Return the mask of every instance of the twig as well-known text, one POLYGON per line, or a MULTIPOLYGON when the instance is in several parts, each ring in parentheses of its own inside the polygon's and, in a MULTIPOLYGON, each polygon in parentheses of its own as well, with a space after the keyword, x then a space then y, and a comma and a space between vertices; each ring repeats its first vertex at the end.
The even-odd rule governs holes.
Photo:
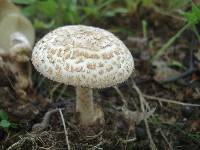
POLYGON ((200 104, 194 104, 181 102, 173 100, 162 98, 157 97, 143 94, 144 97, 150 100, 156 100, 162 102, 171 103, 184 106, 199 107, 200 107, 200 104))
POLYGON ((68 145, 68 150, 70 150, 70 148, 68 136, 68 132, 67 131, 65 122, 62 111, 60 108, 59 111, 63 125, 66 139, 67 147, 68 145))
MULTIPOLYGON (((137 86, 135 82, 132 77, 131 80, 133 85, 133 88, 136 90, 137 93, 138 93, 139 96, 139 99, 142 96, 143 97, 143 95, 142 92, 140 90, 137 86), (139 91, 141 94, 138 93, 138 91, 139 91), (137 88, 135 89, 135 88, 137 88), (136 90, 136 89, 138 89, 136 90), (139 90, 137 91, 137 90, 139 90)), ((144 103, 146 107, 150 111, 151 110, 149 104, 146 102, 146 100, 143 98, 144 103)))
POLYGON ((14 150, 23 148, 20 146, 24 146, 22 145, 27 141, 33 142, 31 143, 34 144, 37 146, 36 141, 37 139, 38 141, 38 137, 34 136, 31 136, 29 133, 27 137, 20 137, 19 136, 20 140, 16 142, 7 148, 6 150, 14 150))
MULTIPOLYGON (((145 124, 148 137, 150 141, 150 146, 152 150, 157 150, 157 148, 153 140, 150 130, 149 125, 146 118, 144 120, 145 124)), ((145 100, 142 93, 133 80, 133 87, 136 91, 138 93, 141 104, 141 109, 144 113, 145 111, 145 107, 144 106, 145 100)))
POLYGON ((18 141, 7 148, 7 150, 12 150, 18 148, 22 145, 24 144, 24 142, 29 138, 27 137, 25 138, 23 138, 18 141))
POLYGON ((54 93, 61 85, 61 83, 56 84, 50 91, 49 93, 51 100, 52 98, 54 93))
POLYGON ((137 140, 136 138, 131 138, 133 139, 129 139, 124 142, 128 142, 126 143, 130 142, 133 142, 137 140))
POLYGON ((36 92, 38 90, 44 81, 45 79, 43 76, 41 80, 40 80, 35 88, 36 92))
POLYGON ((38 123, 34 125, 33 124, 32 131, 35 132, 41 131, 48 127, 49 123, 50 116, 54 113, 60 110, 58 109, 54 109, 52 110, 51 110, 45 113, 45 114, 41 123, 38 123))
POLYGON ((161 129, 160 128, 160 133, 161 135, 164 139, 168 145, 169 146, 169 150, 173 150, 173 148, 171 144, 169 142, 167 138, 161 129))
MULTIPOLYGON (((104 143, 102 141, 96 145, 92 148, 91 149, 92 150, 97 150, 95 149, 103 150, 103 148, 98 147, 100 146, 104 143)), ((89 150, 90 150, 90 149, 89 149, 89 150)))
POLYGON ((119 95, 120 96, 122 101, 125 106, 127 106, 127 101, 126 101, 124 96, 117 86, 113 86, 113 87, 119 95))

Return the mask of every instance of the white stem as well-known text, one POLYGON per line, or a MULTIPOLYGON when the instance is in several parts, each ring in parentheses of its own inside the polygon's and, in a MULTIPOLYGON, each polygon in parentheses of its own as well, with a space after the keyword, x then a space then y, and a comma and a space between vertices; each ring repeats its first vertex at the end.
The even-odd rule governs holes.
POLYGON ((90 125, 94 123, 95 121, 95 115, 96 117, 95 111, 93 99, 93 90, 89 88, 87 88, 77 87, 76 90, 76 112, 80 113, 79 114, 80 124, 83 125, 90 125))

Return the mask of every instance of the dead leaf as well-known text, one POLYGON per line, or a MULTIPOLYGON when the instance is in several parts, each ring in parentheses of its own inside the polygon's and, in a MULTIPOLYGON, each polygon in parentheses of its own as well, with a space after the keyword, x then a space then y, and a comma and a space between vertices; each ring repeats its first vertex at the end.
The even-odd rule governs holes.
POLYGON ((192 131, 200 131, 200 119, 198 120, 194 120, 191 125, 191 127, 190 127, 192 131))
POLYGON ((180 75, 181 73, 169 67, 168 66, 166 62, 164 61, 156 61, 152 64, 157 68, 154 69, 154 73, 155 73, 153 78, 158 82, 161 82, 166 80, 172 77, 175 77, 180 75))
POLYGON ((156 108, 154 108, 148 112, 144 112, 134 111, 129 110, 127 107, 123 107, 122 110, 122 114, 125 119, 128 123, 129 125, 133 125, 138 124, 143 120, 148 118, 154 113, 155 109, 156 108))
POLYGON ((160 115, 160 119, 162 123, 166 124, 173 125, 175 124, 177 120, 174 116, 170 117, 162 115, 160 115))

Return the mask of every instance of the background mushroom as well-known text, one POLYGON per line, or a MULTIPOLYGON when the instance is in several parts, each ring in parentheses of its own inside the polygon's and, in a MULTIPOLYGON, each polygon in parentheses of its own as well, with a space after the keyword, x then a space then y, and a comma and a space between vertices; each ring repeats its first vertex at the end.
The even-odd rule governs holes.
POLYGON ((26 99, 26 92, 23 91, 28 88, 32 83, 31 81, 27 70, 31 70, 27 68, 31 65, 28 66, 27 63, 30 59, 30 56, 35 39, 35 31, 31 23, 26 17, 22 15, 19 9, 14 4, 7 0, 0 0, 0 35, 4 35, 0 37, 0 58, 2 58, 2 62, 0 64, 0 73, 2 68, 5 68, 14 74, 16 74, 16 83, 14 87, 15 87, 17 95, 22 99, 26 99), (24 67, 25 65, 26 64, 27 67, 24 67))
POLYGON ((32 62, 36 69, 42 74, 48 78, 55 81, 69 85, 72 85, 76 87, 76 110, 79 114, 79 120, 81 125, 91 125, 95 124, 99 120, 101 124, 103 120, 103 114, 100 108, 94 105, 93 96, 93 88, 103 88, 112 86, 122 82, 126 80, 131 74, 134 68, 134 63, 133 58, 130 52, 124 44, 115 36, 111 33, 103 29, 88 26, 80 25, 75 25, 73 26, 67 26, 61 27, 49 33, 45 36, 38 42, 34 48, 32 55, 32 62))
POLYGON ((20 51, 28 51, 30 52, 34 43, 35 37, 35 32, 33 27, 30 21, 23 16, 19 14, 12 13, 3 17, 0 21, 0 34, 5 36, 1 36, 0 39, 0 47, 6 51, 12 51, 10 52, 16 53, 20 51))

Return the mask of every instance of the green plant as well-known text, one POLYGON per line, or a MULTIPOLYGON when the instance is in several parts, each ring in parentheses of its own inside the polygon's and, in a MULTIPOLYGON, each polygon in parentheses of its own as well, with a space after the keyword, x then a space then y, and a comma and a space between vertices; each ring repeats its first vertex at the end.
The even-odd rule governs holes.
POLYGON ((125 0, 124 2, 126 7, 130 13, 131 13, 135 12, 140 4, 141 4, 145 7, 149 7, 154 4, 154 1, 156 0, 125 0))
MULTIPOLYGON (((86 2, 84 6, 83 4, 81 10, 83 11, 84 15, 82 20, 87 18, 89 16, 95 17, 96 19, 100 19, 104 16, 105 16, 107 12, 110 12, 106 10, 108 6, 109 6, 114 2, 117 0, 100 0, 96 1, 90 0, 86 0, 86 2), (102 11, 101 12, 101 13, 98 12, 102 11)), ((113 11, 115 11, 114 9, 113 11)))
POLYGON ((5 130, 7 131, 9 128, 17 128, 17 124, 10 122, 9 119, 8 115, 4 110, 0 109, 0 127, 1 127, 5 130))
POLYGON ((6 129, 10 127, 11 127, 11 123, 9 121, 8 116, 6 112, 2 110, 0 110, 0 126, 5 129, 6 129))
POLYGON ((179 38, 184 31, 190 28, 195 34, 200 42, 200 36, 196 27, 196 26, 200 21, 200 7, 196 5, 193 3, 192 2, 192 7, 191 11, 187 12, 184 12, 183 15, 185 17, 186 21, 184 26, 172 37, 160 48, 152 58, 152 62, 159 58, 160 56, 164 54, 167 49, 175 42, 177 38, 179 38))
MULTIPOLYGON (((89 17, 92 17, 98 20, 102 21, 102 17, 106 16, 107 8, 112 3, 117 0, 100 0, 96 1, 90 0, 84 0, 82 1, 74 0, 25 0, 11 0, 15 3, 19 5, 23 5, 22 10, 22 11, 27 17, 32 18, 33 23, 36 29, 44 28, 45 29, 53 28, 67 24, 78 24, 83 23, 84 20, 89 17)), ((113 9, 114 13, 119 12, 121 11, 119 10, 114 10, 113 9)))
POLYGON ((160 127, 162 123, 160 119, 160 116, 157 114, 153 115, 152 117, 148 118, 148 122, 156 126, 156 127, 160 127))
POLYGON ((36 29, 45 28, 45 29, 54 28, 56 27, 67 23, 68 24, 79 24, 80 22, 80 14, 78 6, 78 1, 76 0, 29 0, 11 0, 15 3, 19 5, 23 5, 22 11, 27 17, 32 18, 33 23, 36 29))
POLYGON ((16 4, 22 6, 22 12, 29 18, 31 18, 36 29, 49 29, 68 24, 85 24, 87 20, 88 21, 94 20, 97 21, 101 22, 105 20, 107 18, 115 17, 116 15, 121 14, 125 15, 130 14, 135 11, 141 2, 143 6, 147 7, 151 5, 152 5, 154 0, 128 0, 124 1, 118 0, 81 0, 83 1, 75 0, 11 0, 16 4))

